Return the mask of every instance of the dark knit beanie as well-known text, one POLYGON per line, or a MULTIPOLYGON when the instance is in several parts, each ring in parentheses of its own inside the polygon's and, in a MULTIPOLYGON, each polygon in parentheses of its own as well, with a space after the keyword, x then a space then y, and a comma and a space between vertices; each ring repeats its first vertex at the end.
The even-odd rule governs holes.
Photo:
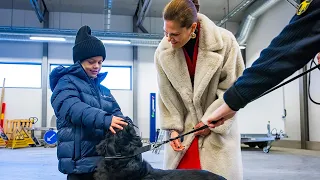
POLYGON ((74 63, 88 59, 92 57, 98 56, 102 56, 104 61, 105 60, 106 54, 105 48, 102 42, 97 38, 91 35, 91 28, 88 26, 83 26, 78 30, 75 41, 75 44, 73 48, 73 59, 74 63))

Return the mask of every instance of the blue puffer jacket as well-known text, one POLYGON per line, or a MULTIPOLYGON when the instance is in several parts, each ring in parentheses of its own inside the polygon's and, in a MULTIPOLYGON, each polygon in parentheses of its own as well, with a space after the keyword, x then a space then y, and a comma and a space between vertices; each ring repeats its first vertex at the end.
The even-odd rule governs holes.
POLYGON ((65 174, 77 173, 76 174, 93 172, 95 169, 98 162, 102 157, 97 155, 95 146, 103 139, 106 131, 108 131, 112 120, 112 116, 123 117, 122 113, 118 104, 110 92, 110 90, 100 84, 104 79, 108 73, 100 73, 97 78, 92 79, 87 75, 79 62, 67 68, 61 66, 54 69, 50 75, 50 87, 53 93, 51 99, 51 103, 57 118, 58 140, 57 154, 59 161, 58 170, 65 174))

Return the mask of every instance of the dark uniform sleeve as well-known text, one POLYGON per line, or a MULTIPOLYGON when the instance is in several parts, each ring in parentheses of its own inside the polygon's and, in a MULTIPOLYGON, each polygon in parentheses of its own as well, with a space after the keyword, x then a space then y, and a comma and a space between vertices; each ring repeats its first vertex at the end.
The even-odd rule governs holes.
POLYGON ((250 68, 247 68, 234 84, 234 85, 227 90, 224 95, 224 100, 232 110, 237 111, 265 92, 278 84, 308 63, 320 50, 320 0, 313 0, 308 9, 301 15, 295 15, 290 22, 282 31, 278 36, 274 38, 268 47, 262 51, 259 58, 254 62, 250 68))

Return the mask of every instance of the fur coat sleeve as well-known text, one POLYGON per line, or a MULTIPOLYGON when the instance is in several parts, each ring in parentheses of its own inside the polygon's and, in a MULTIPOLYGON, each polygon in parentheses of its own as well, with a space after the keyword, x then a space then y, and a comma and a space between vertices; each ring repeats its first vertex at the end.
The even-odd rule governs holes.
POLYGON ((158 96, 158 105, 161 112, 160 117, 161 115, 161 119, 165 119, 165 121, 161 121, 161 128, 165 130, 175 130, 179 132, 183 132, 183 123, 184 119, 183 114, 184 114, 183 103, 174 89, 161 66, 159 61, 158 54, 159 50, 156 50, 154 58, 157 72, 157 78, 159 91, 158 96))

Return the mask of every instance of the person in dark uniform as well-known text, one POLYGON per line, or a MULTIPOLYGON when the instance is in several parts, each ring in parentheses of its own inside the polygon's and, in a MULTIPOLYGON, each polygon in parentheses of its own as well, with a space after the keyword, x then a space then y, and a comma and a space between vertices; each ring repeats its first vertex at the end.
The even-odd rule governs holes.
MULTIPOLYGON (((265 92, 278 84, 304 66, 313 58, 320 52, 320 0, 308 0, 302 2, 296 14, 292 18, 279 35, 273 39, 269 46, 262 51, 259 58, 253 63, 251 67, 246 69, 243 74, 224 94, 224 99, 225 103, 215 110, 208 119, 207 124, 212 128, 220 126, 222 124, 228 119, 234 116, 236 112, 258 97, 265 92), (222 119, 214 125, 209 123, 222 119)), ((318 61, 320 64, 320 56, 318 55, 318 61)))

